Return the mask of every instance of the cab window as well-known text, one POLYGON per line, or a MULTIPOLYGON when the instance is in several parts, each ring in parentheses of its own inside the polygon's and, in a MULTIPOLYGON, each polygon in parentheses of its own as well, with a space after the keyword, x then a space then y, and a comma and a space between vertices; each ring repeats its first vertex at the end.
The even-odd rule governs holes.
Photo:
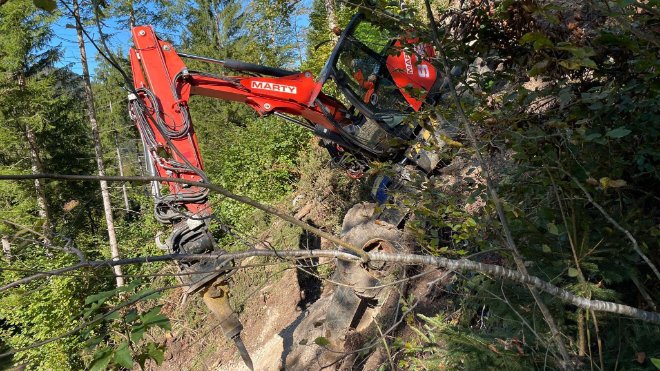
MULTIPOLYGON (((389 46, 390 40, 386 38, 380 40, 377 33, 366 33, 378 31, 375 27, 367 28, 362 28, 358 26, 357 30, 363 29, 362 38, 370 43, 371 47, 356 38, 351 37, 346 39, 336 66, 347 83, 350 90, 374 113, 393 111, 406 111, 409 106, 399 89, 393 81, 385 63, 387 57, 371 49, 377 47, 383 50, 389 46)), ((360 26, 366 23, 362 22, 360 26)))

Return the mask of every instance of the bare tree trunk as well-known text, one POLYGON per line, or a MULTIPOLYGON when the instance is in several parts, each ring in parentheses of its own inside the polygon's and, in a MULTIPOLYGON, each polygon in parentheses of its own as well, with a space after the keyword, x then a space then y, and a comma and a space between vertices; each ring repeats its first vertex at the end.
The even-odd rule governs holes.
POLYGON ((128 0, 129 14, 129 26, 131 29, 135 27, 136 25, 136 21, 134 9, 133 4, 133 0, 128 0))
POLYGON ((222 43, 220 37, 220 31, 219 26, 218 17, 213 8, 212 2, 207 9, 207 13, 212 27, 212 35, 214 44, 218 50, 222 50, 222 43))
MULTIPOLYGON (((47 200, 43 181, 41 180, 35 179, 34 185, 36 190, 37 198, 38 214, 40 218, 44 220, 42 228, 42 232, 44 236, 43 241, 46 245, 51 245, 52 228, 51 215, 47 200)), ((31 128, 27 127, 25 129, 25 134, 28 144, 30 152, 31 166, 32 173, 35 174, 44 173, 45 170, 41 161, 39 150, 34 133, 31 128)))
MULTIPOLYGON (((80 16, 78 0, 73 0, 73 14, 76 24, 76 28, 81 60, 84 83, 86 104, 92 131, 92 136, 94 141, 95 153, 98 171, 99 176, 105 176, 105 169, 97 119, 94 104, 94 100, 91 83, 83 34, 83 28, 80 16)), ((104 210, 107 226, 111 256, 113 260, 119 260, 119 254, 115 231, 110 198, 107 182, 102 180, 100 184, 104 210)), ((112 267, 116 276, 116 282, 118 287, 123 286, 124 282, 122 275, 122 270, 117 267, 112 267)))
MULTIPOLYGON (((124 176, 123 167, 123 163, 118 141, 118 136, 116 131, 114 134, 114 138, 116 150, 118 165, 119 172, 120 176, 124 176)), ((126 212, 130 212, 130 206, 128 197, 127 192, 126 184, 122 182, 122 194, 126 212)), ((112 102, 109 102, 109 108, 112 116, 113 111, 112 102)))
POLYGON ((11 244, 8 238, 8 236, 2 236, 1 239, 1 241, 3 253, 6 257, 7 259, 11 259, 12 255, 11 254, 11 244))
MULTIPOLYGON (((120 150, 116 134, 115 135, 115 142, 118 164, 119 172, 120 176, 124 176, 123 168, 123 164, 120 150)), ((127 193, 126 183, 122 183, 122 192, 125 209, 127 213, 130 212, 130 205, 127 193)))
MULTIPOLYGON (((338 23, 335 8, 335 1, 333 0, 324 0, 324 3, 329 30, 334 30, 337 26, 338 28, 338 23)), ((334 39, 335 39, 339 38, 334 33, 331 33, 334 39)))
POLYGON ((145 165, 142 160, 141 154, 145 153, 145 152, 142 147, 142 142, 138 140, 133 143, 135 143, 136 159, 139 169, 139 173, 140 177, 145 175, 144 169, 145 171, 145 165))

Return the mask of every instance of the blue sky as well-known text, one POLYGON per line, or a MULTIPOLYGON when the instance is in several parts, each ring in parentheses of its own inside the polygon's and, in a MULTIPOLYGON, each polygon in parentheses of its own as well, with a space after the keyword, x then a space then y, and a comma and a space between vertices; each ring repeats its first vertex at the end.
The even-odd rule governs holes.
MULTIPOLYGON (((65 26, 70 25, 74 23, 67 17, 61 17, 53 27, 54 35, 51 44, 58 45, 62 48, 62 57, 59 64, 69 66, 71 70, 79 74, 82 72, 80 60, 80 54, 78 46, 76 30, 65 26)), ((103 32, 110 36, 109 43, 109 47, 116 51, 120 46, 125 52, 130 46, 130 30, 119 26, 116 21, 110 20, 107 25, 103 32)), ((97 52, 93 45, 86 39, 85 39, 90 71, 93 77, 97 62, 97 52)), ((98 34, 95 30, 95 27, 86 27, 87 32, 96 40, 98 40, 98 34)))
MULTIPOLYGON (((68 66, 72 71, 80 74, 82 72, 77 41, 77 37, 75 29, 67 26, 67 24, 72 25, 73 21, 68 17, 62 17, 53 25, 54 36, 50 44, 61 46, 62 52, 62 56, 59 66, 68 66)), ((118 23, 117 20, 110 19, 105 22, 106 26, 102 32, 109 36, 108 45, 113 51, 121 49, 125 53, 132 45, 130 38, 130 30, 126 27, 118 23)), ((98 60, 98 53, 92 44, 86 38, 86 48, 90 71, 93 79, 98 60)), ((302 27, 306 27, 309 24, 308 13, 295 19, 296 23, 302 27)), ((98 33, 95 26, 88 26, 85 30, 96 40, 98 40, 98 33)), ((162 30, 155 30, 163 39, 170 39, 178 35, 167 34, 162 30)), ((312 0, 302 0, 300 7, 310 9, 312 0)), ((249 4, 249 0, 244 0, 243 3, 246 8, 249 4)), ((185 27, 185 20, 181 19, 182 23, 181 28, 185 27)), ((63 13, 66 13, 66 9, 62 9, 63 13)))

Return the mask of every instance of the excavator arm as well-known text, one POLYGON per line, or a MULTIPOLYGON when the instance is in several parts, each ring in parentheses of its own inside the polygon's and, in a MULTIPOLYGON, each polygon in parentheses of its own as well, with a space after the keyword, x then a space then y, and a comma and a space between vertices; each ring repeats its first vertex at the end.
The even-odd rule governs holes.
MULTIPOLYGON (((152 175, 171 177, 200 182, 207 181, 197 140, 188 107, 189 97, 196 95, 243 103, 251 107, 261 116, 275 114, 313 130, 318 135, 347 148, 355 147, 341 136, 341 126, 347 122, 347 109, 342 103, 320 92, 320 87, 309 72, 294 72, 233 61, 223 61, 177 53, 171 44, 158 38, 150 26, 140 26, 133 29, 134 48, 129 51, 135 92, 130 95, 130 111, 140 133, 152 175), (189 70, 180 56, 203 60, 253 72, 267 73, 275 76, 253 76, 223 77, 189 70)), ((208 231, 208 220, 212 214, 206 189, 178 183, 167 183, 168 191, 162 195, 159 184, 153 184, 152 190, 155 200, 155 215, 160 222, 174 224, 174 232, 162 245, 171 253, 197 253, 211 250, 215 247, 208 231)), ((192 277, 191 290, 195 290, 214 277, 192 277)))

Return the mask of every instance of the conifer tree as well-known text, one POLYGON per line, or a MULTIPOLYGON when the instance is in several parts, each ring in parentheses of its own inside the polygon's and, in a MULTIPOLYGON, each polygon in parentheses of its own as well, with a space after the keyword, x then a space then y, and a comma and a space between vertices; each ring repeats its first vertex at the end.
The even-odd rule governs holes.
MULTIPOLYGON (((15 1, 0 8, 0 50, 0 83, 2 87, 5 103, 0 109, 11 136, 18 136, 29 152, 31 172, 36 173, 44 173, 44 164, 36 135, 49 124, 46 118, 37 110, 40 106, 52 102, 53 97, 39 93, 49 89, 50 82, 36 77, 52 65, 57 56, 56 48, 48 47, 51 35, 48 25, 53 19, 43 14, 35 14, 35 8, 29 1, 15 1), (38 96, 46 101, 37 101, 38 96)), ((38 214, 42 221, 43 243, 50 245, 53 226, 50 208, 43 180, 35 180, 34 184, 38 214)))

